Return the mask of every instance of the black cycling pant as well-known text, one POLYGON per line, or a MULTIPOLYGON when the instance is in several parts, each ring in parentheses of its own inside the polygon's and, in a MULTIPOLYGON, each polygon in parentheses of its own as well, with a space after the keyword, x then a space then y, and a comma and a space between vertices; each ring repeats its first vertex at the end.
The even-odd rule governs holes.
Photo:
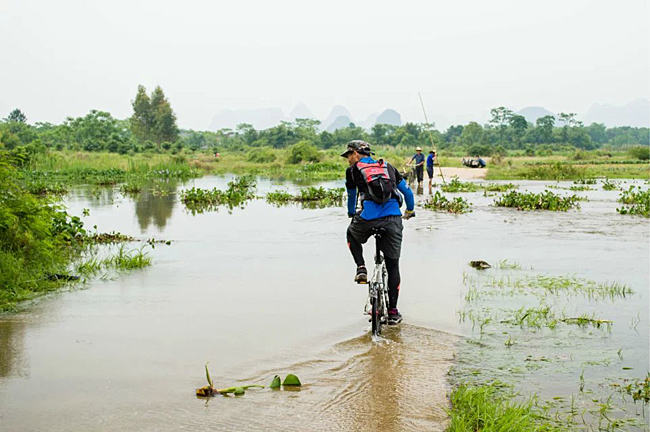
POLYGON ((357 215, 353 220, 347 231, 347 241, 354 260, 357 266, 365 265, 365 261, 363 255, 363 245, 370 236, 372 227, 381 227, 386 230, 386 234, 380 239, 380 249, 384 255, 388 276, 389 308, 396 308, 398 300, 401 278, 399 268, 399 258, 401 250, 402 232, 402 222, 400 216, 392 216, 384 218, 366 221, 357 215))

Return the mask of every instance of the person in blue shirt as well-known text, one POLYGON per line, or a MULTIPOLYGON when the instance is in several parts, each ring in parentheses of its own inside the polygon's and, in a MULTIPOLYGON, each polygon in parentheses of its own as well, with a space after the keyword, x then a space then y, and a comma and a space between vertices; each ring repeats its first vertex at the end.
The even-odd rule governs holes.
POLYGON ((410 165, 415 160, 415 167, 418 185, 418 190, 422 187, 425 158, 424 154, 422 154, 422 150, 420 146, 416 148, 416 153, 409 162, 410 165))
POLYGON ((434 175, 434 165, 436 156, 436 152, 432 150, 433 151, 430 151, 428 156, 426 160, 426 167, 429 180, 428 185, 429 189, 429 193, 431 193, 432 184, 432 180, 434 175))
POLYGON ((397 324, 403 319, 397 308, 397 304, 401 279, 399 269, 403 228, 402 219, 408 219, 415 216, 414 207, 414 195, 398 170, 391 165, 381 161, 378 166, 381 172, 387 172, 389 177, 393 195, 383 204, 376 202, 360 168, 369 164, 376 164, 378 161, 373 160, 370 146, 367 142, 359 140, 349 141, 346 151, 340 155, 347 158, 350 165, 346 171, 346 187, 348 195, 348 215, 352 220, 347 230, 347 239, 350 251, 357 266, 354 280, 358 283, 367 283, 367 272, 363 255, 363 245, 372 234, 372 228, 383 228, 386 232, 378 240, 380 249, 384 255, 388 276, 389 303, 388 308, 388 323, 392 325, 397 324), (401 205, 401 197, 396 191, 401 192, 406 203, 406 211, 403 217, 400 209, 401 205), (361 211, 357 213, 357 191, 361 202, 361 211))

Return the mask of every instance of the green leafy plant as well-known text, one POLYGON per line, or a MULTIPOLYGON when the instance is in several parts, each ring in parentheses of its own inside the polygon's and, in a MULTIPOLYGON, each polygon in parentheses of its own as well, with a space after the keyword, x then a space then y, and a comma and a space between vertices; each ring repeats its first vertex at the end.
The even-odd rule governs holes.
POLYGON ((448 199, 437 190, 433 197, 426 201, 423 206, 426 209, 438 211, 444 211, 457 214, 471 212, 471 205, 468 201, 461 197, 456 197, 451 200, 448 199))
POLYGON ((650 189, 644 190, 639 187, 632 185, 628 190, 624 191, 619 197, 618 201, 624 204, 621 208, 617 208, 617 212, 621 214, 631 214, 640 215, 646 217, 650 217, 650 189))
POLYGON ((574 195, 565 197, 557 195, 547 190, 538 194, 527 192, 522 193, 515 191, 505 194, 499 198, 495 199, 494 204, 499 207, 513 207, 519 210, 539 210, 562 211, 566 211, 572 208, 579 208, 579 204, 580 198, 574 195))

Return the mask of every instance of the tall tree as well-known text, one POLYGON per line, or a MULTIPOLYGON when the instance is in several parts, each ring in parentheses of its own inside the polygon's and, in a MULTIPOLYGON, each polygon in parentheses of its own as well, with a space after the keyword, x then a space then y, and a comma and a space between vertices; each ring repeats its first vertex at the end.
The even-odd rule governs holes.
POLYGON ((139 84, 135 100, 132 101, 133 113, 132 117, 130 119, 130 127, 133 134, 138 140, 143 142, 150 139, 153 122, 153 118, 150 99, 146 92, 146 88, 139 84))
POLYGON ((553 129, 555 121, 555 117, 551 115, 547 115, 537 119, 536 122, 537 127, 540 131, 539 142, 549 144, 553 141, 553 129))
POLYGON ((17 108, 13 110, 12 110, 8 116, 5 120, 5 121, 10 122, 25 123, 27 122, 27 118, 23 112, 19 109, 17 108))

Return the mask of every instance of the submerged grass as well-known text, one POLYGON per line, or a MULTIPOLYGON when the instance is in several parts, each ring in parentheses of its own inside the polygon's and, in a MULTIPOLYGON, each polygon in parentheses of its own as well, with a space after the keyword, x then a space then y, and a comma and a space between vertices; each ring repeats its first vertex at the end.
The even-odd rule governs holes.
POLYGON ((448 199, 437 190, 432 197, 423 204, 423 208, 436 211, 442 211, 457 214, 471 212, 471 204, 465 199, 461 197, 456 197, 450 200, 448 199))

